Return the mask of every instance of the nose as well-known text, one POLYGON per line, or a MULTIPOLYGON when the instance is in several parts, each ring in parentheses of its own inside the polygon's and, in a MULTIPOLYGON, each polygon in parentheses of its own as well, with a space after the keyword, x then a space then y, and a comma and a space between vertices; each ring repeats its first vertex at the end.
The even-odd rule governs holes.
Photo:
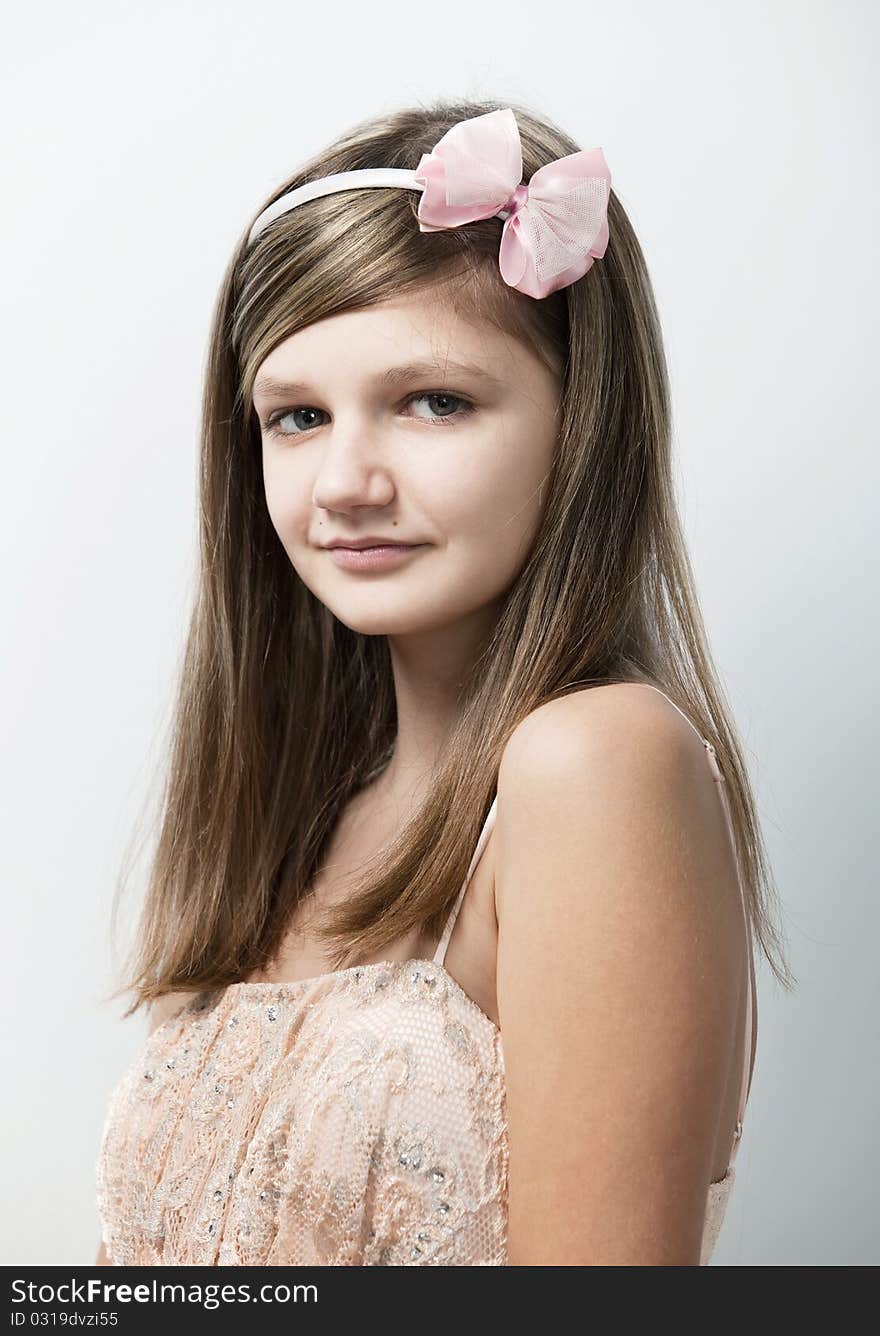
POLYGON ((395 494, 395 486, 375 430, 359 419, 348 424, 338 418, 332 428, 321 437, 318 469, 313 488, 312 504, 321 509, 344 511, 359 506, 381 507, 389 504, 395 494))

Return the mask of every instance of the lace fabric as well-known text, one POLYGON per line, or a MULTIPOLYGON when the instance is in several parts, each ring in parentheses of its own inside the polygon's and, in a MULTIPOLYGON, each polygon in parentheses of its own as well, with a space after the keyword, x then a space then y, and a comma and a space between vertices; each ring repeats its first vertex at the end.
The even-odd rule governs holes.
POLYGON ((434 961, 414 961, 356 968, 293 984, 242 983, 197 998, 155 1030, 112 1094, 98 1164, 98 1206, 107 1253, 115 1264, 367 1265, 504 1264, 507 1154, 502 1053, 498 1028, 434 961))

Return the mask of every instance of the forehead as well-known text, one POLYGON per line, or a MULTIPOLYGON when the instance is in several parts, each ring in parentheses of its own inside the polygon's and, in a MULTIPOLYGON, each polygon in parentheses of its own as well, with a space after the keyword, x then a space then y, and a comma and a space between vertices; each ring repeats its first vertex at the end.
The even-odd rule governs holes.
POLYGON ((264 359, 255 377, 254 398, 271 390, 269 383, 313 377, 335 369, 367 378, 381 378, 390 372, 389 383, 394 381, 393 369, 417 362, 463 372, 466 368, 502 383, 516 382, 529 372, 529 364, 540 365, 534 353, 491 318, 481 316, 475 305, 447 283, 440 283, 359 309, 338 313, 313 323, 285 339, 264 359))

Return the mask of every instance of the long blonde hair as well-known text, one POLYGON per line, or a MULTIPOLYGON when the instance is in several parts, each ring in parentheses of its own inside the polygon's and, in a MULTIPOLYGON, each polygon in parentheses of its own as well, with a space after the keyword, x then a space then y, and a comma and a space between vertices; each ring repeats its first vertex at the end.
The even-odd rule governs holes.
MULTIPOLYGON (((200 469, 200 568, 169 737, 159 831, 133 953, 119 993, 135 992, 126 1016, 166 992, 221 987, 264 967, 279 949, 291 915, 311 884, 343 807, 389 763, 395 739, 395 699, 387 640, 348 629, 300 581, 271 525, 263 489, 260 430, 250 397, 259 365, 280 342, 318 319, 385 300, 454 275, 478 316, 521 340, 562 373, 560 433, 535 540, 460 690, 460 709, 425 802, 345 902, 326 912, 318 930, 336 967, 345 968, 415 930, 436 936, 460 886, 494 791, 501 753, 513 728, 535 707, 567 691, 619 681, 650 681, 671 695, 714 745, 727 782, 744 892, 754 933, 778 981, 793 987, 773 914, 774 892, 741 746, 712 665, 675 500, 672 471, 670 395, 660 326, 644 256, 620 200, 610 193, 608 249, 581 280, 540 301, 507 288, 497 271, 501 219, 423 234, 415 223, 418 195, 401 189, 369 189, 331 194, 281 216, 248 249, 246 228, 224 276, 213 319, 204 385, 200 469)), ((525 180, 545 163, 581 147, 548 120, 508 101, 443 101, 359 123, 282 184, 261 208, 307 179, 365 166, 412 167, 454 122, 513 104, 521 137, 525 180)))

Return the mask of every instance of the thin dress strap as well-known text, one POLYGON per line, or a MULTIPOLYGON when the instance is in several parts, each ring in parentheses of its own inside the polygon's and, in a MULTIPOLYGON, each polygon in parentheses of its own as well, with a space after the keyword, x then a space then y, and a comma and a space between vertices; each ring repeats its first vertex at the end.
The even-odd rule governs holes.
POLYGON ((466 890, 495 822, 497 799, 497 794, 491 805, 478 839, 467 874, 448 917, 433 957, 434 964, 443 965, 450 937, 466 890))
POLYGON ((752 949, 752 937, 750 920, 747 912, 740 865, 725 778, 718 763, 714 746, 702 736, 694 723, 665 692, 649 683, 636 683, 657 691, 677 710, 699 736, 706 751, 711 771, 718 787, 729 837, 735 859, 738 884, 748 947, 747 985, 744 1064, 741 1081, 737 1121, 728 1169, 732 1168, 741 1144, 744 1117, 749 1090, 752 1040, 753 1005, 751 967, 752 949))

